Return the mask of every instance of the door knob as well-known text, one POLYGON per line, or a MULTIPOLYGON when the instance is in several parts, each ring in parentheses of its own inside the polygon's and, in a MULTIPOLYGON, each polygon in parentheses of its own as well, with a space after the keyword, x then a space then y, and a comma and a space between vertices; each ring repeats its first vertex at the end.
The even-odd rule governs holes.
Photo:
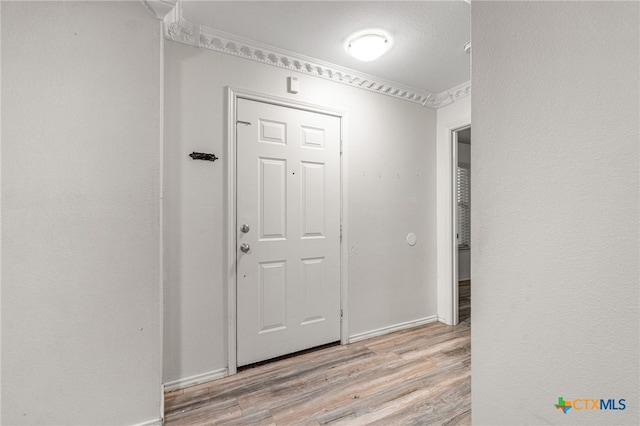
POLYGON ((243 224, 240 229, 242 233, 248 233, 250 229, 250 228, 247 224, 243 224))
POLYGON ((240 250, 244 253, 246 253, 250 251, 250 245, 248 243, 244 243, 240 246, 240 250))

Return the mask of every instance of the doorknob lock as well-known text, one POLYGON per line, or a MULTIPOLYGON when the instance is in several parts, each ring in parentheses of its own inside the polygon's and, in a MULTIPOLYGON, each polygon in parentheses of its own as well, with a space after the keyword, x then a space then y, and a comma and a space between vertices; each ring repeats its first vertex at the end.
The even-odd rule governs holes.
POLYGON ((244 253, 246 253, 250 251, 250 245, 248 243, 244 243, 240 246, 240 250, 244 253))
POLYGON ((248 233, 250 229, 250 228, 247 224, 243 224, 240 229, 242 233, 248 233))

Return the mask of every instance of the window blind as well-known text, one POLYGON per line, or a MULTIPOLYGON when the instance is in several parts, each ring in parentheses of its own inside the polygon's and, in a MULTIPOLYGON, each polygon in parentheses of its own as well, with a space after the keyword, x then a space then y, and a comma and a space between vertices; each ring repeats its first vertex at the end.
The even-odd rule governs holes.
POLYGON ((470 169, 468 164, 459 163, 457 170, 457 218, 458 246, 462 248, 470 247, 470 169))

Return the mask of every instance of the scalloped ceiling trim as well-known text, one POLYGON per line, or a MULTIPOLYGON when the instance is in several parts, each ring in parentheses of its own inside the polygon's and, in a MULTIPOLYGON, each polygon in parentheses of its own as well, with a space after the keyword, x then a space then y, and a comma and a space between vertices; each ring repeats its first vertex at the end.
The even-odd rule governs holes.
POLYGON ((432 108, 439 108, 452 103, 470 94, 471 90, 470 80, 440 94, 432 93, 345 68, 302 55, 219 31, 184 20, 182 17, 180 1, 173 10, 167 14, 164 20, 164 33, 166 39, 197 47, 205 48, 227 54, 341 83, 408 101, 432 108))

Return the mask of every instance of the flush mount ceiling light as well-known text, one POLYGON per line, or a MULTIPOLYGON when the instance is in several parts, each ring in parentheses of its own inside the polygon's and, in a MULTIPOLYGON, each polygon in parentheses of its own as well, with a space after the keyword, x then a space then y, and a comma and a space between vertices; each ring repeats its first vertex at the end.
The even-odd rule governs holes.
POLYGON ((361 61, 372 61, 382 56, 390 49, 392 42, 391 37, 384 31, 376 29, 370 29, 357 32, 349 37, 345 45, 345 48, 348 54, 361 61))

